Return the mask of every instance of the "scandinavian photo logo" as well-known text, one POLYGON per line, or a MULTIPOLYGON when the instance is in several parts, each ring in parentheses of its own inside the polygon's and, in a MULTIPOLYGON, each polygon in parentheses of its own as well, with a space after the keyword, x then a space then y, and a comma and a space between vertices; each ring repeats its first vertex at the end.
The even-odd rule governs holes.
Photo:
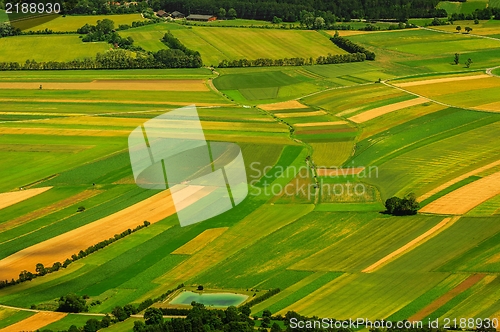
POLYGON ((137 185, 142 188, 154 190, 164 190, 169 189, 177 214, 181 226, 186 226, 211 218, 231 209, 244 200, 248 193, 248 188, 245 167, 241 149, 235 143, 219 142, 210 142, 206 140, 196 107, 192 105, 165 113, 146 122, 132 131, 128 138, 129 152, 134 178, 137 185))

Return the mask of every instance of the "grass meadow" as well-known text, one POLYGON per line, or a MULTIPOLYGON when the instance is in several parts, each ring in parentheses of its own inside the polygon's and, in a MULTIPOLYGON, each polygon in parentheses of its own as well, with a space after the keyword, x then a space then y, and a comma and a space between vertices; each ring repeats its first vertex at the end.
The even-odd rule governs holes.
POLYGON ((97 53, 106 51, 110 48, 108 44, 104 42, 83 43, 77 34, 73 35, 48 35, 26 36, 19 36, 8 38, 0 38, 0 48, 4 50, 9 50, 9 52, 2 52, 0 55, 0 61, 5 62, 16 61, 23 64, 26 60, 34 60, 38 62, 47 61, 68 61, 90 57, 94 58, 97 53), (38 52, 31 52, 34 48, 38 52))

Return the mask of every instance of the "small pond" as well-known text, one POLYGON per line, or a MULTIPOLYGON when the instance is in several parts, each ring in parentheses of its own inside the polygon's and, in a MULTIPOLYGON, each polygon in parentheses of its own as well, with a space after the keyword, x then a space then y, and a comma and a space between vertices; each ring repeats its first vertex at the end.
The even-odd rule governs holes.
POLYGON ((177 296, 169 303, 175 305, 190 305, 193 301, 204 304, 206 306, 221 307, 236 306, 240 304, 245 301, 248 297, 247 295, 232 293, 197 293, 189 291, 184 291, 177 296))

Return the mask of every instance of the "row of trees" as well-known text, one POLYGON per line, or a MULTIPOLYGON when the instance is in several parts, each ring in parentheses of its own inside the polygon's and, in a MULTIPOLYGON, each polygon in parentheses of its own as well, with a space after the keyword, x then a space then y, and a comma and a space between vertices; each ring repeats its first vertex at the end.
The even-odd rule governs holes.
POLYGON ((189 1, 177 0, 152 0, 150 3, 154 10, 162 9, 169 11, 179 10, 185 14, 200 13, 218 15, 220 8, 233 8, 241 18, 272 21, 275 16, 286 22, 300 21, 302 11, 314 13, 314 17, 322 17, 327 24, 332 21, 348 21, 355 18, 380 19, 397 19, 404 21, 411 17, 447 17, 445 10, 435 8, 440 0, 285 0, 281 1, 263 0, 257 2, 240 0, 193 0, 189 1))
POLYGON ((115 234, 114 237, 108 239, 91 246, 84 250, 82 250, 77 254, 73 254, 71 258, 67 258, 64 263, 56 262, 50 267, 45 267, 42 263, 38 263, 35 268, 35 273, 29 272, 31 271, 24 270, 19 274, 19 278, 16 280, 12 279, 11 281, 4 280, 0 281, 0 289, 9 286, 15 285, 26 281, 30 281, 37 277, 43 276, 49 273, 57 271, 61 268, 65 268, 75 261, 85 257, 90 254, 99 250, 118 240, 139 230, 150 225, 149 221, 144 221, 143 225, 140 225, 133 229, 129 229, 119 234, 115 234))
POLYGON ((232 60, 223 60, 218 64, 218 68, 250 67, 279 66, 298 66, 320 64, 318 65, 327 64, 334 64, 354 62, 361 62, 366 60, 366 55, 362 53, 356 53, 352 54, 348 54, 320 56, 315 59, 311 58, 285 58, 279 59, 261 58, 253 60, 244 59, 232 60))
POLYGON ((331 39, 332 42, 340 48, 350 53, 361 53, 365 54, 366 58, 366 60, 375 60, 375 53, 374 53, 359 45, 354 43, 346 38, 340 37, 338 33, 336 33, 331 39))

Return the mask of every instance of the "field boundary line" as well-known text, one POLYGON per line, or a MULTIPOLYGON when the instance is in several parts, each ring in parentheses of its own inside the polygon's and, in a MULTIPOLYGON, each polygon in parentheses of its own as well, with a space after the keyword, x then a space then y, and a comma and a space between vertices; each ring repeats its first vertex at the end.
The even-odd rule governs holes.
POLYGON ((460 219, 460 216, 453 217, 449 217, 444 219, 439 223, 427 231, 398 249, 361 271, 363 273, 371 273, 397 258, 411 251, 429 240, 447 228, 451 226, 460 219))
MULTIPOLYGON (((6 305, 0 304, 0 308, 22 311, 38 313, 42 313, 46 312, 50 313, 54 313, 55 311, 32 309, 31 309, 6 305)), ((107 315, 108 314, 102 313, 101 313, 79 312, 81 313, 66 313, 69 315, 75 315, 96 317, 103 317, 107 315)), ((184 318, 187 316, 177 315, 165 315, 162 317, 167 318, 184 318)), ((143 318, 143 314, 135 314, 130 316, 131 317, 139 318, 143 318)))
POLYGON ((498 41, 500 41, 500 39, 498 38, 487 36, 480 35, 468 33, 466 34, 462 33, 458 33, 450 31, 445 31, 437 29, 434 29, 426 27, 419 27, 419 28, 424 30, 436 32, 441 33, 456 35, 474 37, 488 39, 498 41))
POLYGON ((447 188, 471 176, 477 175, 479 173, 490 169, 496 166, 500 165, 500 160, 498 160, 494 162, 478 168, 474 170, 459 176, 433 189, 424 194, 417 198, 418 201, 422 201, 433 196, 434 195, 447 188))
POLYGON ((494 77, 500 77, 500 76, 493 73, 491 72, 494 70, 500 68, 500 66, 495 66, 497 67, 494 67, 486 69, 486 74, 494 77))
MULTIPOLYGON (((358 84, 346 86, 340 86, 334 87, 319 91, 311 93, 307 95, 298 97, 293 99, 294 100, 300 100, 311 96, 329 91, 340 89, 348 88, 353 87, 364 86, 368 85, 375 84, 375 82, 370 82, 366 83, 358 84)), ((308 104, 303 103, 304 105, 309 106, 308 104)))
POLYGON ((473 274, 468 277, 464 280, 441 296, 436 299, 413 315, 408 318, 408 321, 419 321, 423 319, 437 310, 443 306, 454 298, 475 285, 485 278, 487 274, 481 273, 473 274))

